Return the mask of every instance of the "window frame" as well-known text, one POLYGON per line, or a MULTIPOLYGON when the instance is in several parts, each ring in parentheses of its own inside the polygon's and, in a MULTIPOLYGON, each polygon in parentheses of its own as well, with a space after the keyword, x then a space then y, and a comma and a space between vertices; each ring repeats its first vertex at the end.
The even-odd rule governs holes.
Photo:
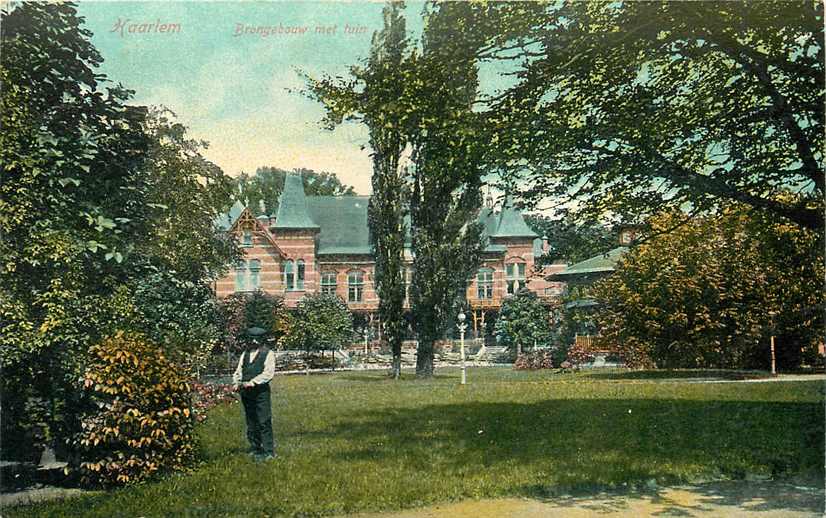
POLYGON ((353 303, 362 303, 364 299, 364 291, 365 279, 364 281, 365 273, 361 270, 350 270, 348 273, 348 302, 353 303), (354 282, 354 276, 357 276, 358 282, 354 282))
POLYGON ((305 285, 306 265, 304 260, 298 259, 296 263, 295 291, 305 291, 305 285))
POLYGON ((286 291, 295 291, 295 264, 293 260, 289 259, 283 262, 283 280, 284 286, 286 291))
POLYGON ((331 271, 326 271, 321 273, 320 278, 320 293, 330 295, 337 295, 337 272, 331 271), (332 277, 332 283, 327 281, 332 277))
POLYGON ((507 295, 515 295, 523 288, 527 286, 527 279, 526 275, 527 269, 527 264, 523 261, 513 261, 505 264, 506 291, 507 295))
POLYGON ((235 292, 243 292, 248 291, 247 286, 247 262, 243 260, 239 260, 235 266, 235 292))
POLYGON ((477 290, 476 294, 478 300, 493 300, 494 274, 494 269, 487 267, 478 269, 476 277, 477 290))
POLYGON ((248 287, 252 290, 256 290, 261 288, 260 280, 260 273, 262 268, 262 264, 261 260, 257 259, 251 259, 248 263, 247 268, 248 272, 248 287))

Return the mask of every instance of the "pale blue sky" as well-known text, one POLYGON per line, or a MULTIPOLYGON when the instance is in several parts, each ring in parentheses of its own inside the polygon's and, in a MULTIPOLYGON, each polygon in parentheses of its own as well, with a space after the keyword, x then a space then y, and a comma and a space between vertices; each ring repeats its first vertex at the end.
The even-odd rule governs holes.
MULTIPOLYGON (((382 27, 381 2, 81 2, 78 8, 93 36, 92 40, 105 60, 100 70, 114 81, 136 91, 135 103, 169 106, 190 129, 191 136, 209 141, 210 145, 204 154, 232 176, 266 165, 288 168, 302 167, 333 172, 360 193, 370 193, 371 166, 367 150, 360 149, 367 143, 366 131, 361 125, 347 124, 330 133, 319 126, 324 111, 318 103, 286 90, 302 88, 297 68, 316 76, 326 73, 340 75, 369 52, 371 34, 382 27), (236 35, 238 24, 251 27, 307 27, 305 34, 236 35), (153 26, 141 34, 134 25, 180 23, 179 32, 159 33, 153 26), (337 27, 332 34, 316 34, 316 26, 337 27), (364 28, 360 33, 345 34, 345 25, 364 28)), ((421 3, 408 2, 408 27, 421 30, 421 3)))

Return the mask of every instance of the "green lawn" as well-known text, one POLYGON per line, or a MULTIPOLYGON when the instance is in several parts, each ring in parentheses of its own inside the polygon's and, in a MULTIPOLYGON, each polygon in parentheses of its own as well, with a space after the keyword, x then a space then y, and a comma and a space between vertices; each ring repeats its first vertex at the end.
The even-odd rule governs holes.
POLYGON ((280 377, 273 381, 274 424, 280 458, 266 464, 256 464, 246 456, 240 405, 217 407, 200 429, 205 461, 191 473, 121 490, 37 506, 5 510, 4 516, 205 516, 311 516, 370 510, 391 510, 466 498, 509 496, 539 496, 643 482, 652 478, 664 483, 723 476, 738 478, 750 473, 823 479, 824 391, 822 382, 730 383, 714 384, 686 383, 674 378, 697 377, 697 373, 658 373, 650 375, 605 372, 558 374, 491 368, 469 370, 469 385, 460 387, 458 370, 442 370, 432 381, 386 380, 380 372, 280 377))

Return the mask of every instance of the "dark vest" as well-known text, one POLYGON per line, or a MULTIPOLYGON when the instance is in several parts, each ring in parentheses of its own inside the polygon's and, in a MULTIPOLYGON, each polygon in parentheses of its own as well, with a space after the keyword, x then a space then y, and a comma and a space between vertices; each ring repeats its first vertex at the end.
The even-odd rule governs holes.
POLYGON ((255 359, 250 363, 249 359, 251 353, 248 351, 243 352, 242 373, 241 381, 246 382, 251 380, 262 373, 263 374, 266 358, 270 352, 269 348, 264 347, 259 349, 255 359))

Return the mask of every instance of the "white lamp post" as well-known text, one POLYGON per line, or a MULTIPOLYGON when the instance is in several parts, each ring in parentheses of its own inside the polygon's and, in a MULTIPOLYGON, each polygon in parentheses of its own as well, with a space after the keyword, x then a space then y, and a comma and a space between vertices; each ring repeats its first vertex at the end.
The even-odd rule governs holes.
POLYGON ((466 368, 465 359, 464 336, 467 326, 465 322, 466 316, 462 310, 458 315, 458 322, 457 326, 460 332, 461 365, 462 375, 461 380, 461 384, 464 385, 466 384, 466 368))

